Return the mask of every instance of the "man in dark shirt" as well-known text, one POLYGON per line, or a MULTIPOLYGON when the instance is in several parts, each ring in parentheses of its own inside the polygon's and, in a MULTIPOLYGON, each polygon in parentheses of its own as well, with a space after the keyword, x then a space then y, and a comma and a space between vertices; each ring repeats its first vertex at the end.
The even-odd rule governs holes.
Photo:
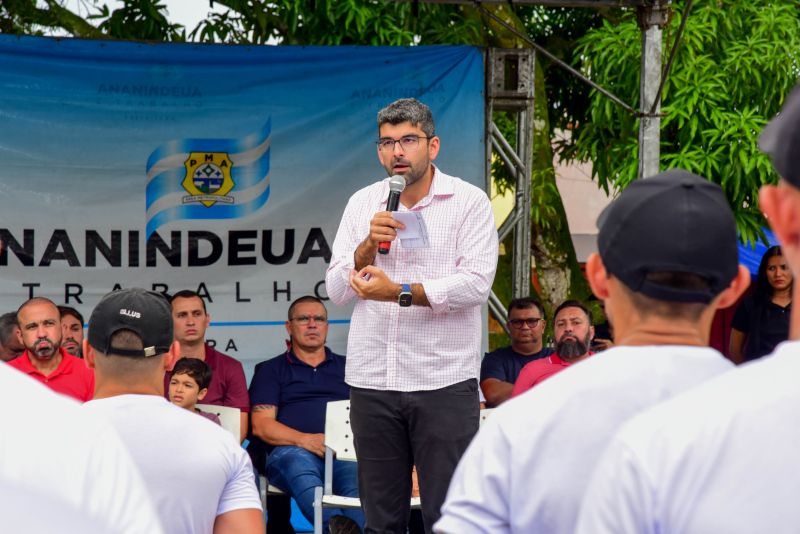
POLYGON ((485 355, 481 365, 480 386, 486 399, 487 407, 495 407, 510 398, 514 384, 522 368, 529 363, 552 354, 554 349, 543 347, 542 338, 546 322, 542 305, 533 298, 526 297, 512 300, 508 306, 509 328, 512 342, 510 346, 500 348, 485 355))
MULTIPOLYGON (((313 500, 315 487, 323 485, 325 444, 324 435, 327 402, 349 399, 350 390, 344 380, 345 358, 332 352, 325 344, 328 327, 326 309, 320 300, 307 295, 294 301, 289 308, 286 329, 290 337, 290 346, 284 353, 257 365, 250 387, 250 396, 252 407, 252 434, 268 445, 269 453, 266 463, 266 472, 269 482, 294 497, 304 516, 313 523, 313 500)), ((357 463, 334 460, 333 484, 338 495, 358 497, 357 463)), ((330 520, 332 533, 336 523, 353 522, 363 529, 364 519, 360 509, 324 509, 324 524, 330 520)))
MULTIPOLYGON (((180 357, 195 358, 205 361, 211 368, 214 373, 203 403, 237 408, 241 410, 241 440, 244 440, 248 427, 249 399, 244 371, 241 362, 216 350, 205 341, 205 334, 211 319, 206 309, 204 300, 194 291, 185 290, 175 293, 170 300, 173 319, 175 340, 180 343, 180 357)), ((169 390, 169 372, 165 378, 165 391, 169 390)))

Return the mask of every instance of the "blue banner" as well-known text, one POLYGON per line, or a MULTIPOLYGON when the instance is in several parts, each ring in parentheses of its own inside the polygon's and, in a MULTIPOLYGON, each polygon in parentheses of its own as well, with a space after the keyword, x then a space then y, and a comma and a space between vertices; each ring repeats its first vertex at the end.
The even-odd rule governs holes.
MULTIPOLYGON (((484 182, 484 71, 482 50, 471 47, 262 47, 93 41, 0 35, 0 200, 5 219, 0 223, 0 238, 6 244, 0 258, 0 312, 13 310, 32 294, 76 307, 86 316, 102 295, 116 287, 140 286, 171 292, 188 288, 205 294, 213 325, 208 333, 218 348, 245 362, 247 368, 282 351, 286 335, 283 326, 289 301, 308 293, 325 297, 324 276, 341 213, 351 193, 385 176, 376 156, 377 110, 399 97, 416 97, 431 106, 443 147, 436 163, 445 171, 482 187, 484 182)), ((328 306, 332 323, 328 345, 344 353, 350 310, 328 306)))

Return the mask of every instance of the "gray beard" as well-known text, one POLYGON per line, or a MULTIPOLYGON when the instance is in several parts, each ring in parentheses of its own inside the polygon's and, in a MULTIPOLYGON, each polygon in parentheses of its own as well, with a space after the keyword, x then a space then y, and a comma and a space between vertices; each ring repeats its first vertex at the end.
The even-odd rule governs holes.
POLYGON ((570 339, 563 341, 558 341, 556 344, 556 353, 563 361, 573 361, 587 354, 590 340, 587 336, 586 340, 575 339, 575 340, 570 339))

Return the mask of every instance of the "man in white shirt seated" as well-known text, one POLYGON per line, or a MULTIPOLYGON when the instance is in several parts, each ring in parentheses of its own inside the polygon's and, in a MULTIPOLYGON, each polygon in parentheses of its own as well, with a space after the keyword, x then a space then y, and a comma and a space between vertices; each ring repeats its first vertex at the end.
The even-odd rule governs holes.
POLYGON ((234 438, 218 425, 170 403, 164 398, 163 379, 165 371, 171 369, 178 356, 178 343, 173 341, 173 324, 170 305, 161 294, 135 288, 111 292, 101 300, 92 313, 83 352, 87 365, 95 370, 96 386, 94 399, 84 405, 88 412, 105 415, 116 428, 140 469, 149 492, 157 507, 166 533, 264 533, 264 521, 250 459, 234 438))
MULTIPOLYGON (((578 529, 582 533, 695 533, 722 532, 729 534, 761 532, 792 533, 799 531, 800 511, 796 498, 800 491, 800 455, 796 449, 800 439, 800 388, 797 383, 800 372, 800 344, 798 340, 800 316, 794 308, 791 319, 793 341, 780 344, 773 355, 738 368, 694 390, 641 414, 626 425, 611 443, 596 471, 583 503, 578 529)), ((780 114, 764 129, 759 146, 770 155, 781 180, 778 186, 764 186, 760 193, 760 205, 778 239, 796 281, 800 275, 800 181, 800 89, 793 90, 780 114)), ((800 299, 800 285, 794 284, 793 297, 800 299)))
POLYGON ((733 304, 749 284, 749 272, 738 264, 737 224, 720 187, 686 171, 674 170, 632 183, 599 217, 598 251, 587 261, 587 275, 595 295, 605 301, 607 313, 614 327, 617 346, 576 364, 496 409, 463 456, 452 482, 435 531, 442 533, 572 533, 585 486, 599 455, 618 428, 633 415, 729 369, 733 365, 718 352, 707 347, 715 309, 733 304))

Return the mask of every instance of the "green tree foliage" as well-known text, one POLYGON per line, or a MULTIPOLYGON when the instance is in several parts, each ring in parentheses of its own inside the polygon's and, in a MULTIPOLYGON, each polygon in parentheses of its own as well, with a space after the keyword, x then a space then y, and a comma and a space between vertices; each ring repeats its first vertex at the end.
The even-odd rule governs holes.
POLYGON ((482 24, 474 9, 468 6, 439 5, 426 3, 414 4, 410 2, 386 2, 377 0, 216 0, 214 2, 230 9, 228 14, 211 16, 192 32, 192 36, 205 42, 266 43, 301 45, 384 45, 405 46, 415 44, 479 44, 485 41, 482 24))
MULTIPOLYGON (((38 28, 59 29, 74 36, 173 41, 184 40, 223 43, 258 44, 273 43, 303 45, 381 45, 468 44, 511 48, 527 46, 523 41, 495 22, 474 6, 368 0, 215 0, 211 3, 228 8, 224 13, 212 13, 187 35, 184 28, 169 22, 161 0, 126 0, 113 12, 97 0, 84 0, 84 5, 94 6, 94 13, 88 18, 94 25, 77 26, 70 18, 81 19, 71 14, 56 0, 48 0, 48 9, 36 9, 36 0, 4 0, 15 4, 15 8, 0 13, 1 30, 32 34, 38 28)), ((589 94, 584 84, 545 60, 536 64, 536 132, 534 142, 533 204, 531 212, 532 248, 547 307, 551 308, 567 296, 585 299, 589 289, 580 275, 552 165, 551 130, 582 122, 589 107, 589 94)), ((485 7, 565 60, 573 55, 577 39, 606 19, 620 16, 617 11, 601 12, 595 10, 529 7, 515 9, 497 5, 485 7)), ((497 113, 496 119, 509 141, 515 144, 515 123, 506 116, 497 113)), ((495 176, 502 190, 513 187, 513 182, 505 168, 496 167, 495 176)), ((510 298, 509 284, 501 274, 495 289, 505 302, 510 298)), ((502 259, 500 274, 509 271, 511 254, 502 259)))
POLYGON ((77 37, 105 37, 104 32, 95 27, 78 14, 64 7, 62 2, 55 0, 46 0, 39 2, 35 0, 1 0, 0 5, 0 32, 5 33, 40 35, 53 32, 62 33, 77 37))
POLYGON ((89 19, 98 21, 100 30, 108 37, 118 39, 182 42, 186 40, 186 31, 182 25, 169 22, 165 10, 167 6, 158 0, 127 0, 122 6, 112 11, 105 3, 100 7, 98 12, 90 16, 89 19))
MULTIPOLYGON (((742 240, 753 242, 759 238, 764 219, 757 207, 757 191, 762 184, 774 182, 777 178, 767 158, 757 148, 757 138, 766 121, 778 111, 784 97, 795 83, 800 72, 800 13, 795 1, 748 2, 739 0, 697 0, 688 17, 685 32, 663 94, 661 141, 661 169, 681 167, 705 176, 723 187, 735 213, 742 240)), ((604 189, 621 189, 636 178, 638 159, 638 119, 598 94, 593 94, 587 121, 578 125, 575 143, 564 151, 564 157, 593 161, 593 174, 604 189)), ((579 40, 576 55, 585 73, 638 108, 640 34, 634 15, 626 12, 618 23, 605 22, 579 40)), ((674 15, 665 31, 665 50, 671 46, 684 9, 684 1, 675 3, 674 15)))

